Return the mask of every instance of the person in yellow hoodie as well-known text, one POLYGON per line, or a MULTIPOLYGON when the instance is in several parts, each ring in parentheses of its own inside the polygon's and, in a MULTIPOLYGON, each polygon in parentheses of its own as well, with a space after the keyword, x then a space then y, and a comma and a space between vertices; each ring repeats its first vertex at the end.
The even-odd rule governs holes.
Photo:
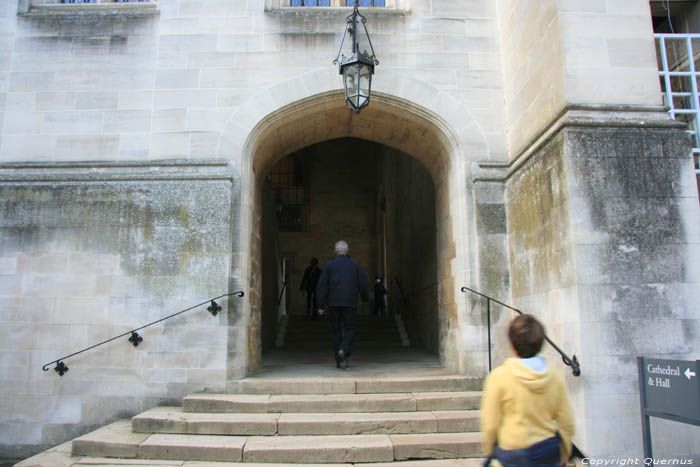
POLYGON ((571 454, 574 426, 572 410, 562 376, 548 366, 544 358, 537 355, 540 351, 545 337, 545 330, 541 323, 531 315, 524 314, 515 318, 509 326, 508 335, 514 355, 490 373, 485 382, 481 408, 481 423, 483 451, 487 457, 486 466, 492 458, 498 460, 504 467, 545 466, 560 466, 568 460, 571 454))

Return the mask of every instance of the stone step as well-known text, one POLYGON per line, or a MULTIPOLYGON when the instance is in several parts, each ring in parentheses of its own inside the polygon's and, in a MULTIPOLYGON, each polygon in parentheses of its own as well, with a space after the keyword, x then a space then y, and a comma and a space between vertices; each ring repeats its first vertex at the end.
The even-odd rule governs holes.
POLYGON ((254 435, 258 436, 271 435, 287 436, 298 435, 344 435, 377 434, 457 432, 471 432, 478 431, 478 411, 433 411, 349 413, 292 413, 272 414, 250 413, 186 413, 177 407, 157 407, 132 418, 132 428, 134 433, 200 434, 213 435, 254 435))
POLYGON ((422 459, 449 459, 479 457, 480 437, 478 433, 396 434, 294 436, 234 436, 167 434, 134 434, 128 421, 120 421, 104 428, 74 440, 72 450, 73 456, 110 457, 192 461, 199 461, 313 464, 321 463, 376 462, 391 462, 395 460, 422 459))
POLYGON ((419 410, 443 411, 450 410, 474 410, 479 408, 481 393, 476 391, 464 392, 449 392, 361 394, 281 395, 219 394, 206 393, 187 395, 183 401, 183 412, 256 413, 295 413, 334 412, 407 412, 419 410))
MULTIPOLYGON (((122 467, 127 466, 160 467, 223 467, 223 465, 230 467, 296 467, 300 464, 284 463, 256 463, 228 462, 224 464, 216 462, 151 459, 125 458, 112 458, 88 456, 71 456, 71 450, 72 442, 67 442, 17 463, 16 467, 58 466, 87 467, 122 467)), ((464 458, 460 459, 416 460, 373 463, 363 463, 360 467, 481 467, 484 459, 476 458, 464 458)), ((308 463, 303 467, 351 467, 353 464, 341 463, 326 463, 322 464, 308 463)))
POLYGON ((289 394, 293 395, 306 394, 367 394, 390 393, 423 392, 451 392, 476 391, 481 390, 483 379, 458 376, 427 376, 423 377, 360 378, 286 378, 282 379, 270 378, 246 378, 228 381, 227 392, 233 394, 265 394, 272 395, 289 394))
MULTIPOLYGON (((300 464, 282 463, 258 463, 228 462, 224 464, 217 462, 196 461, 160 460, 118 459, 95 458, 85 457, 76 462, 66 456, 61 465, 76 467, 118 467, 129 466, 158 467, 162 466, 171 467, 288 467, 298 467, 300 464)), ((484 459, 471 458, 466 459, 420 460, 399 461, 384 463, 370 463, 354 464, 359 467, 481 467, 484 459)), ((304 467, 351 467, 353 464, 341 463, 305 464, 304 467)), ((34 467, 38 465, 47 466, 55 466, 59 464, 55 463, 30 464, 34 467)), ((17 464, 17 467, 21 467, 25 464, 17 464)))
POLYGON ((306 436, 252 437, 247 441, 243 455, 243 460, 247 462, 263 462, 314 463, 380 462, 390 462, 394 460, 393 446, 389 435, 356 435, 352 436, 306 436))
POLYGON ((156 407, 132 418, 132 429, 134 433, 196 434, 219 435, 277 435, 279 414, 256 413, 184 413, 180 407, 156 407))
MULTIPOLYGON (((223 464, 218 462, 165 460, 114 459, 83 457, 77 463, 67 455, 59 461, 63 461, 62 465, 74 467, 118 467, 131 466, 154 467, 247 467, 298 467, 300 464, 282 463, 259 463, 227 462, 223 464)), ((484 459, 471 458, 465 459, 417 460, 355 464, 359 467, 481 467, 484 459)), ((343 463, 305 464, 304 467, 350 467, 354 464, 343 463)), ((55 466, 60 464, 55 462, 55 455, 49 463, 17 464, 17 467, 29 466, 34 467, 38 465, 45 466, 55 466)))

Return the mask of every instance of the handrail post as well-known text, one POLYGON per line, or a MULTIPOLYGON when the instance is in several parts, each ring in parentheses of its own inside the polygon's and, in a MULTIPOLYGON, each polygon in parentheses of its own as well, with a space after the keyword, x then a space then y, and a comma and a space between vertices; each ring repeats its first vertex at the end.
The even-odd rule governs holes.
POLYGON ((491 338, 491 316, 490 305, 491 299, 487 297, 487 317, 488 339, 488 368, 490 373, 492 370, 492 361, 491 338))

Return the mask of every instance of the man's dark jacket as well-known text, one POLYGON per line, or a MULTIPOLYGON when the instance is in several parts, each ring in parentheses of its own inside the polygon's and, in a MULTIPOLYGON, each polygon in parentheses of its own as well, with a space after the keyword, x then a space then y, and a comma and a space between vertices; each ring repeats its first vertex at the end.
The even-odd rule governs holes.
POLYGON ((362 269, 357 262, 345 255, 339 255, 324 266, 317 288, 317 301, 319 308, 332 307, 344 307, 357 308, 358 292, 364 302, 369 301, 369 286, 367 277, 362 269))

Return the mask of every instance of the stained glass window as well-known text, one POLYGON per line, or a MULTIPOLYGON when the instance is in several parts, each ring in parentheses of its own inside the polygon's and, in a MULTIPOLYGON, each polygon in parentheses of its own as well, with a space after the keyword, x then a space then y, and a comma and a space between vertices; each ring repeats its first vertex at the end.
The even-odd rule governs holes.
MULTIPOLYGON (((359 0, 359 6, 362 7, 384 7, 385 5, 385 0, 359 0)), ((346 6, 354 6, 354 0, 346 0, 346 6)))
POLYGON ((291 5, 289 6, 302 6, 300 7, 307 6, 330 6, 330 1, 332 0, 291 0, 291 5))

